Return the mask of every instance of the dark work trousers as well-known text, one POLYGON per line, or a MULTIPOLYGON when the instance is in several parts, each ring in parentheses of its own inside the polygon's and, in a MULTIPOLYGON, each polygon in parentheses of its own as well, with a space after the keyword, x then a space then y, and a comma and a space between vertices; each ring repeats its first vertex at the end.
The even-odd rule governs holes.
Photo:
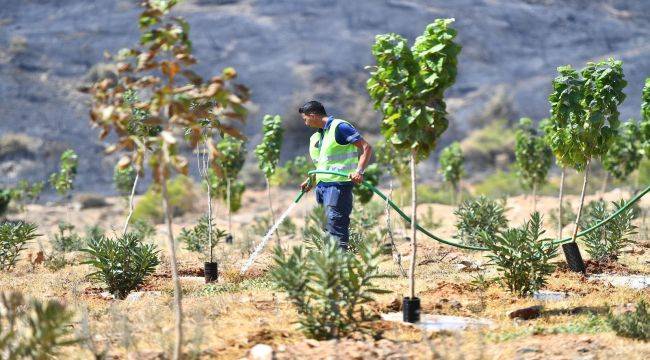
POLYGON ((338 239, 340 247, 344 250, 348 249, 349 234, 350 216, 353 204, 352 183, 319 183, 316 188, 316 199, 319 204, 325 206, 326 226, 325 231, 338 239))

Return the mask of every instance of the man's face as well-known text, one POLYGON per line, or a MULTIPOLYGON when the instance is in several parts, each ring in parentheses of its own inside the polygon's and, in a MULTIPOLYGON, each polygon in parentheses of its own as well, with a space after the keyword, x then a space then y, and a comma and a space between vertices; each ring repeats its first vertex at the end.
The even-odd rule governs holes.
POLYGON ((321 116, 314 114, 301 114, 302 118, 307 126, 314 128, 318 128, 322 126, 321 116))

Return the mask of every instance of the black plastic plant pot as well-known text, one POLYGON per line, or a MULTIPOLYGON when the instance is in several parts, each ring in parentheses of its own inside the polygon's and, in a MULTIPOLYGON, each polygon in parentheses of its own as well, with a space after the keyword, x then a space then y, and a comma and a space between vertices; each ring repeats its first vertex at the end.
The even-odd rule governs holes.
POLYGON ((225 238, 225 242, 228 244, 232 244, 233 242, 233 236, 230 234, 228 234, 225 238))
POLYGON ((209 283, 216 282, 218 279, 218 263, 216 262, 205 262, 204 265, 204 271, 205 283, 209 283))
POLYGON ((562 248, 567 262, 568 267, 571 271, 586 274, 586 267, 581 255, 578 245, 574 242, 569 242, 571 243, 562 244, 562 248))
POLYGON ((404 297, 402 305, 403 317, 403 322, 415 323, 420 320, 420 299, 417 297, 412 298, 408 297, 404 297))

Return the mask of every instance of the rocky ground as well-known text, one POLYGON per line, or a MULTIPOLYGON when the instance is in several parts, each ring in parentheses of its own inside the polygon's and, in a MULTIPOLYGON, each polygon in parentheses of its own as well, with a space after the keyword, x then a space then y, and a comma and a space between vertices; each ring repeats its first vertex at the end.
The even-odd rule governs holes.
MULTIPOLYGON (((419 237, 419 261, 416 270, 417 292, 422 301, 423 314, 468 317, 482 323, 463 331, 429 331, 383 319, 372 324, 372 336, 360 335, 335 341, 318 341, 307 339, 295 328, 296 313, 281 291, 274 288, 267 273, 271 260, 268 250, 245 276, 238 275, 238 269, 259 237, 247 243, 245 233, 256 215, 266 214, 263 192, 246 192, 243 209, 234 217, 235 241, 234 245, 218 244, 217 251, 221 275, 217 284, 205 285, 201 276, 203 257, 179 247, 188 353, 196 357, 228 359, 251 358, 303 359, 460 359, 607 359, 611 358, 642 359, 650 357, 650 344, 619 337, 602 323, 604 314, 608 309, 623 311, 628 305, 648 296, 649 288, 614 287, 602 279, 594 280, 567 271, 561 258, 557 258, 558 267, 544 291, 559 299, 549 301, 515 297, 494 283, 480 288, 473 282, 477 275, 494 276, 495 272, 481 255, 443 246, 423 236, 419 237), (538 316, 531 319, 513 318, 508 314, 525 308, 521 317, 538 316)), ((84 258, 81 253, 67 253, 69 265, 53 273, 35 260, 39 245, 34 244, 15 270, 0 274, 0 289, 16 290, 37 298, 62 300, 78 314, 73 325, 76 332, 83 333, 82 314, 87 313, 92 338, 99 349, 106 348, 112 359, 165 359, 173 343, 171 302, 173 291, 166 254, 164 225, 159 224, 154 242, 162 249, 163 262, 141 290, 124 300, 114 300, 104 294, 101 285, 85 279, 91 268, 78 262, 84 258)), ((108 198, 105 207, 82 209, 74 205, 29 205, 26 212, 10 214, 10 218, 23 218, 39 224, 40 243, 47 254, 58 221, 65 220, 81 228, 97 224, 111 232, 121 228, 126 204, 122 199, 108 198)), ((634 246, 628 248, 617 264, 604 266, 590 262, 588 273, 650 275, 650 246, 647 227, 641 218, 635 223, 641 227, 634 246)), ((399 312, 400 299, 408 290, 407 279, 400 277, 398 269, 389 255, 381 265, 382 271, 399 276, 379 281, 380 286, 392 290, 391 294, 379 296, 369 307, 379 314, 399 312)), ((419 207, 421 220, 429 217, 430 209, 439 225, 434 232, 447 238, 454 234, 452 206, 424 204, 419 207)), ((522 223, 532 207, 530 199, 522 196, 507 199, 508 217, 513 225, 522 223)), ((309 196, 299 204, 291 217, 299 229, 315 201, 309 196)), ((174 233, 193 224, 203 210, 200 205, 195 211, 175 219, 174 233)), ((394 225, 400 253, 406 258, 410 248, 402 225, 397 221, 394 225)), ((286 207, 295 194, 292 190, 274 190, 278 210, 286 207)), ((74 348, 65 351, 65 358, 85 359, 91 356, 87 349, 74 348)), ((555 198, 540 197, 537 206, 545 215, 554 207, 555 198)), ((300 242, 299 236, 283 236, 283 245, 287 248, 300 242)), ((628 195, 618 189, 604 195, 609 201, 628 195)), ((222 207, 216 211, 219 228, 227 226, 222 207)), ((569 196, 568 201, 577 209, 577 197, 569 196)), ((643 210, 649 211, 650 199, 642 202, 643 210)), ((546 225, 550 235, 556 233, 551 224, 546 225)))

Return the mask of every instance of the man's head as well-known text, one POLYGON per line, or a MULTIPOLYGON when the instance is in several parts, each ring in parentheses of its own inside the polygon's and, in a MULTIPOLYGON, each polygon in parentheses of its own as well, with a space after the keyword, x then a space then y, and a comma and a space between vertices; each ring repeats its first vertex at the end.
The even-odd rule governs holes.
POLYGON ((307 126, 315 128, 323 128, 323 118, 327 116, 324 106, 318 101, 309 101, 299 108, 298 112, 301 114, 302 118, 307 126))

